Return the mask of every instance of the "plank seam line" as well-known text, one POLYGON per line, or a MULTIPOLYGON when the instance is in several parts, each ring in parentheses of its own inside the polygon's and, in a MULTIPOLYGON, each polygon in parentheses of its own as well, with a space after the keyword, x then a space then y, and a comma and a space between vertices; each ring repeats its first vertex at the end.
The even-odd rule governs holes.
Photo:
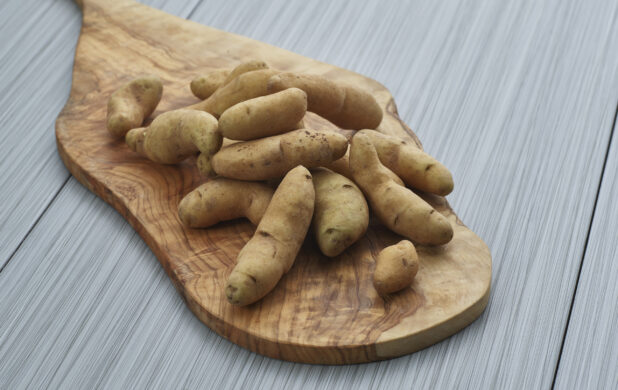
POLYGON ((190 20, 190 19, 193 15, 199 6, 201 5, 202 1, 203 0, 199 0, 201 1, 196 2, 195 6, 193 8, 190 12, 185 19, 190 20))
MULTIPOLYGON (((50 201, 45 207, 41 213, 30 227, 19 243, 15 249, 10 255, 7 260, 3 265, 0 265, 0 274, 10 262, 19 250, 34 228, 38 224, 40 220, 54 202, 62 190, 66 185, 72 176, 73 175, 69 174, 66 179, 54 195, 50 201)), ((201 3, 199 0, 194 6, 185 19, 189 20, 201 3)))
POLYGON ((565 328, 563 334, 557 362, 554 372, 551 389, 555 389, 556 381, 566 338, 573 310, 575 300, 585 257, 587 252, 591 231, 596 213, 597 209, 597 205, 604 177, 605 177, 606 167, 612 143, 617 121, 618 111, 618 103, 617 103, 608 141, 607 145, 600 177, 598 184, 591 217, 582 254, 576 279, 575 287, 573 292, 569 310, 565 328))
POLYGON ((72 176, 67 172, 68 176, 55 194, 45 207, 23 237, 17 246, 8 258, 4 264, 0 266, 0 274, 10 262, 19 250, 25 241, 31 233, 36 225, 38 224, 41 219, 46 213, 50 207, 54 202, 62 190, 66 185, 72 176))

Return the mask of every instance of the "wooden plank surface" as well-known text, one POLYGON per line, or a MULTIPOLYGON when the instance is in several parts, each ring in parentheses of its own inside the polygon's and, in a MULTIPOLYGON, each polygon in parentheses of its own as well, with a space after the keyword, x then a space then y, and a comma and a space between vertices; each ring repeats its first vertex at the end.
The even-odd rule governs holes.
POLYGON ((618 138, 615 127, 604 172, 604 179, 601 186, 579 282, 556 380, 556 389, 618 389, 618 335, 616 331, 618 323, 618 201, 618 138))
MULTIPOLYGON (((0 185, 4 201, 0 203, 0 235, 3 239, 0 248, 0 271, 32 227, 65 183, 69 175, 57 154, 54 133, 54 121, 69 95, 74 52, 81 24, 81 14, 74 2, 66 0, 45 1, 29 0, 7 0, 0 5, 0 61, 2 72, 0 79, 0 126, 3 136, 0 149, 0 185)), ((152 0, 144 2, 173 14, 187 17, 195 7, 197 0, 175 2, 164 0, 152 0)))
MULTIPOLYGON (((453 388, 549 388, 552 383, 607 146, 616 98, 616 5, 609 1, 517 1, 507 2, 476 1, 416 2, 386 6, 376 1, 359 3, 278 1, 265 5, 246 1, 202 2, 192 15, 193 20, 262 40, 318 59, 355 70, 381 81, 393 92, 403 118, 417 131, 426 148, 453 170, 457 188, 449 199, 464 221, 488 243, 494 256, 493 294, 487 312, 468 329, 446 341, 414 355, 376 364, 336 367, 295 364, 260 357, 223 340, 205 327, 183 305, 153 255, 118 215, 71 179, 24 241, 0 277, 0 388, 43 387, 81 388, 98 385, 105 387, 270 387, 453 388)), ((4 169, 2 175, 24 194, 26 189, 38 197, 20 207, 13 220, 21 221, 28 207, 45 209, 44 187, 27 187, 23 181, 47 180, 48 171, 38 167, 21 176, 4 169)), ((53 118, 38 119, 50 132, 30 130, 34 139, 53 136, 53 118)), ((39 151, 55 159, 55 146, 49 142, 39 151)), ((65 5, 68 19, 77 15, 75 7, 65 5)), ((33 109, 15 112, 24 122, 33 109)), ((19 166, 5 158, 3 167, 19 166)), ((597 360, 578 367, 586 371, 597 360)), ((77 35, 65 39, 74 46, 77 35)), ((39 144, 18 140, 16 145, 39 144)), ((63 77, 70 81, 69 65, 63 77)), ((28 89, 15 88, 14 96, 28 89)), ((32 99, 33 92, 19 98, 32 99)))
POLYGON ((3 136, 0 145, 0 190, 3 200, 0 204, 0 235, 2 242, 0 249, 0 268, 1 270, 34 224, 69 177, 55 149, 54 120, 69 95, 74 51, 81 20, 76 5, 68 1, 60 1, 10 0, 2 3, 0 11, 0 60, 2 72, 0 79, 0 127, 3 136))

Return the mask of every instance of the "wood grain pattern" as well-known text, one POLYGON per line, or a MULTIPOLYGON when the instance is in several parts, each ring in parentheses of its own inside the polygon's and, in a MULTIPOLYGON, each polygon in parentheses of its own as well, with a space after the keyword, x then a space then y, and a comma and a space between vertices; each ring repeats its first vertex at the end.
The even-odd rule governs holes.
POLYGON ((69 176, 57 155, 52 123, 69 95, 72 63, 66 61, 72 57, 76 42, 74 36, 79 33, 80 18, 74 11, 76 6, 68 1, 59 3, 31 1, 3 1, 0 13, 0 35, 2 39, 0 46, 0 61, 2 72, 0 79, 0 131, 2 135, 0 146, 0 188, 4 189, 0 206, 0 236, 2 240, 0 247, 0 270, 2 270, 18 246, 64 184, 69 176))
MULTIPOLYGON (((143 73, 155 73, 164 79, 164 99, 157 112, 186 105, 195 101, 188 93, 188 82, 199 69, 230 67, 242 60, 254 58, 264 59, 277 69, 321 74, 361 86, 373 93, 387 114, 379 129, 385 133, 416 138, 399 118, 392 97, 380 84, 356 74, 244 38, 183 21, 155 10, 127 1, 100 2, 92 0, 83 3, 84 18, 81 37, 76 52, 72 92, 69 101, 57 121, 58 148, 63 161, 77 179, 113 206, 131 223, 153 250, 190 308, 202 321, 231 341, 265 355, 293 361, 336 364, 379 360, 412 352, 432 344, 458 331, 476 318, 487 304, 491 274, 491 257, 485 244, 461 223, 442 197, 428 197, 438 210, 448 217, 454 227, 455 236, 452 242, 441 248, 418 248, 421 268, 412 288, 385 301, 378 296, 371 286, 372 257, 399 238, 378 227, 372 228, 368 236, 335 262, 328 262, 318 254, 313 243, 306 243, 293 269, 264 300, 248 308, 237 308, 226 303, 222 288, 238 252, 251 235, 252 229, 246 222, 231 223, 207 230, 184 229, 175 215, 180 198, 201 181, 191 161, 176 167, 160 167, 131 154, 121 141, 112 139, 104 128, 105 98, 124 81, 143 73)), ((323 124, 309 117, 307 121, 309 127, 323 124)))
MULTIPOLYGON (((62 0, 40 2, 35 0, 7 0, 0 3, 0 34, 2 41, 0 48, 0 62, 2 69, 0 80, 0 105, 3 109, 0 113, 0 126, 3 138, 0 144, 0 188, 7 189, 0 204, 0 236, 3 242, 0 246, 0 272, 4 267, 13 253, 67 181, 69 175, 57 154, 53 129, 54 121, 69 95, 71 79, 72 60, 81 23, 81 16, 75 2, 62 0)), ((158 6, 169 13, 187 16, 198 1, 190 0, 165 4, 160 0, 145 0, 149 5, 158 6)))
POLYGON ((618 389, 618 335, 616 331, 618 324, 618 204, 618 135, 614 127, 612 144, 608 150, 608 156, 592 225, 583 263, 568 329, 555 383, 556 389, 618 389))
MULTIPOLYGON (((0 276, 0 388, 109 388, 164 389, 235 388, 430 389, 457 388, 494 389, 551 388, 557 362, 579 349, 560 349, 599 182, 617 99, 618 30, 616 2, 605 0, 524 0, 510 1, 466 0, 385 2, 376 0, 334 1, 273 0, 267 3, 248 0, 202 0, 193 12, 188 0, 147 0, 143 2, 212 27, 240 34, 365 74, 385 84, 395 97, 400 115, 422 139, 424 147, 451 168, 458 185, 448 200, 468 226, 486 241, 494 254, 490 303, 480 319, 442 343, 396 359, 359 365, 324 366, 292 363, 257 355, 218 336, 189 311, 149 248, 119 214, 71 177, 47 208, 45 202, 58 172, 68 176, 54 144, 53 123, 70 90, 72 50, 77 42, 81 12, 71 1, 7 0, 0 2, 2 41, 20 43, 2 47, 8 50, 0 81, 5 91, 2 121, 7 137, 19 133, 18 141, 7 138, 1 146, 29 151, 0 161, 0 175, 11 184, 0 187, 1 205, 13 215, 10 223, 1 217, 4 238, 19 228, 25 238, 0 276), (42 12, 35 12, 41 4, 53 4, 42 12)), ((611 383, 612 370, 603 370, 601 356, 591 359, 577 355, 572 376, 588 381, 583 373, 597 376, 600 383, 611 383)), ((599 328, 614 329, 596 310, 570 319, 571 327, 593 315, 599 328)), ((593 349, 604 341, 599 338, 589 344, 593 349)))

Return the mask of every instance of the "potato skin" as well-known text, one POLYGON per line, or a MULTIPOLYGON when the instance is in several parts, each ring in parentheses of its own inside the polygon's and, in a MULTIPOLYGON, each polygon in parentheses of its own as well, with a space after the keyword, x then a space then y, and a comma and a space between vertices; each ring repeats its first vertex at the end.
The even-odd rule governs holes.
POLYGON ((190 84, 190 88, 193 94, 200 99, 204 100, 213 94, 225 81, 227 77, 231 71, 230 69, 219 69, 213 71, 197 77, 192 80, 190 84))
POLYGON ((284 178, 275 192, 268 207, 253 236, 242 249, 238 255, 237 262, 228 279, 225 289, 225 294, 229 302, 236 305, 248 305, 260 299, 272 290, 283 276, 291 268, 303 242, 310 224, 314 208, 315 195, 311 175, 306 168, 299 166, 290 171, 284 178))
POLYGON ((148 128, 140 128, 131 130, 126 137, 127 145, 148 158, 152 161, 164 164, 175 164, 200 151, 198 159, 198 167, 203 174, 209 176, 214 173, 210 165, 210 158, 221 146, 222 138, 217 126, 217 121, 213 116, 207 113, 194 110, 180 109, 161 114, 154 120, 148 128))
POLYGON ((247 100, 239 103, 226 110, 219 119, 219 129, 224 137, 235 140, 250 140, 280 134, 294 129, 297 124, 302 121, 307 109, 307 96, 305 92, 296 88, 291 88, 277 93, 247 100))
POLYGON ((159 77, 152 75, 135 78, 122 86, 112 94, 108 102, 107 111, 107 128, 110 133, 117 137, 124 137, 128 131, 134 128, 140 127, 145 119, 154 111, 161 98, 163 86, 159 77))
POLYGON ((316 167, 339 158, 344 154, 347 147, 347 139, 339 133, 300 129, 280 135, 263 138, 255 140, 235 143, 223 148, 212 157, 212 165, 215 172, 224 177, 248 181, 276 179, 282 177, 291 169, 298 165, 302 165, 309 168, 316 167))
POLYGON ((181 201, 178 208, 179 218, 186 227, 201 228, 209 227, 223 221, 244 217, 248 218, 255 226, 259 223, 275 191, 270 187, 260 182, 243 182, 219 177, 208 181, 187 194, 181 201))
MULTIPOLYGON (((346 154, 339 159, 323 165, 324 167, 329 169, 351 180, 354 180, 349 164, 349 146, 346 154)), ((389 168, 384 167, 383 171, 388 174, 390 178, 398 184, 403 186, 404 184, 402 180, 395 173, 388 169, 389 168)))
POLYGON ((268 82, 268 90, 271 92, 278 92, 290 88, 298 88, 306 92, 308 99, 308 110, 322 116, 327 119, 339 113, 342 109, 345 97, 345 92, 338 84, 321 76, 308 74, 299 74, 286 72, 272 76, 268 82))
POLYGON ((327 119, 337 126, 347 129, 375 129, 383 119, 383 111, 372 95, 356 87, 341 83, 337 83, 318 75, 300 74, 286 72, 274 75, 268 82, 268 91, 275 92, 294 87, 304 90, 308 96, 308 110, 313 112, 327 119))
POLYGON ((348 85, 341 85, 345 93, 345 97, 343 106, 340 112, 328 119, 336 125, 345 129, 374 129, 379 126, 383 118, 383 111, 373 96, 369 93, 361 89, 348 85))
POLYGON ((319 168, 312 171, 315 194, 315 206, 313 220, 313 228, 318 245, 323 254, 329 257, 333 257, 338 255, 364 235, 367 229, 369 220, 369 212, 367 203, 362 193, 352 181, 341 175, 323 168, 319 168))
POLYGON ((369 137, 377 152, 381 162, 388 168, 394 172, 408 185, 419 190, 439 195, 444 196, 452 192, 454 185, 452 176, 449 170, 442 164, 428 154, 416 147, 413 143, 403 140, 371 130, 363 130, 358 133, 363 133, 369 137))
POLYGON ((213 94, 203 101, 187 107, 189 109, 199 110, 207 112, 218 118, 230 107, 243 101, 257 97, 266 95, 270 93, 267 88, 269 78, 279 72, 271 69, 262 69, 241 74, 230 82, 216 90, 213 94))
POLYGON ((430 205, 409 189, 394 182, 385 171, 384 167, 380 162, 376 151, 370 140, 365 134, 358 133, 351 139, 350 158, 350 167, 355 181, 366 196, 373 211, 383 224, 393 231, 417 243, 427 245, 440 245, 448 243, 452 239, 453 231, 450 222, 430 205))
POLYGON ((414 245, 409 241, 403 240, 396 244, 385 248, 379 253, 376 261, 376 265, 373 276, 373 283, 375 288, 380 295, 385 295, 399 291, 411 285, 419 267, 418 256, 414 245))
POLYGON ((227 76, 221 85, 225 85, 229 83, 237 77, 242 74, 253 71, 265 69, 269 68, 267 64, 263 61, 257 60, 253 60, 244 62, 235 67, 227 76))

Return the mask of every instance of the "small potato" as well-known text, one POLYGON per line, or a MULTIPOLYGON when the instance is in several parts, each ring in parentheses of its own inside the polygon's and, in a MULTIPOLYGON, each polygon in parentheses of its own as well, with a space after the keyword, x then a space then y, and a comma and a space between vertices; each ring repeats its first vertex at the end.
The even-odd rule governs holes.
POLYGON ((347 139, 339 133, 300 129, 283 134, 259 139, 251 141, 237 142, 223 148, 212 157, 212 165, 215 172, 221 176, 240 180, 257 181, 281 178, 291 169, 298 165, 302 165, 309 168, 321 166, 339 158, 345 153, 347 146, 347 139))
POLYGON ((110 133, 117 137, 124 137, 129 130, 142 126, 143 122, 155 109, 161 98, 163 86, 159 77, 151 75, 137 78, 127 83, 122 86, 112 94, 108 102, 107 113, 107 128, 110 133))
POLYGON ((274 94, 246 100, 231 107, 222 114, 219 120, 219 129, 224 137, 235 140, 250 140, 280 134, 294 129, 304 116, 307 108, 307 96, 305 92, 296 88, 291 88, 274 94))
POLYGON ((419 190, 443 196, 449 194, 453 189, 454 185, 452 176, 449 170, 442 164, 428 154, 418 148, 411 142, 371 130, 363 130, 358 133, 362 133, 369 137, 377 152, 381 162, 388 168, 397 174, 408 185, 419 190))
POLYGON ((453 229, 448 219, 441 214, 411 190, 398 184, 391 179, 379 159, 376 151, 370 140, 365 134, 358 133, 351 139, 350 156, 350 166, 354 180, 367 197, 372 210, 381 222, 391 230, 417 243, 427 245, 440 245, 448 243, 453 238, 453 229))
POLYGON ((277 284, 283 275, 289 271, 293 264, 304 240, 310 224, 314 208, 315 196, 311 175, 305 167, 299 166, 290 171, 280 183, 271 200, 253 236, 242 249, 238 255, 237 262, 228 279, 225 289, 225 294, 229 302, 235 305, 248 305, 260 299, 271 291, 277 284))
POLYGON ((340 254, 366 233, 369 220, 369 213, 367 203, 362 193, 352 181, 341 175, 323 168, 318 168, 312 172, 315 194, 315 207, 313 219, 313 227, 318 245, 324 255, 334 257, 340 254))
POLYGON ((208 181, 187 194, 180 203, 178 209, 179 217, 185 226, 196 228, 202 228, 209 227, 223 221, 244 217, 248 218, 255 226, 259 223, 271 199, 274 192, 272 188, 262 183, 241 181, 223 178, 216 178, 208 181))
POLYGON ((175 164, 199 152, 198 161, 198 168, 205 176, 210 176, 214 173, 210 164, 211 156, 221 147, 222 137, 217 127, 217 121, 211 114, 194 110, 180 109, 167 112, 156 117, 148 128, 140 128, 134 129, 127 133, 126 140, 127 145, 135 151, 158 163, 167 164, 175 164))
POLYGON ((200 99, 204 100, 213 94, 225 81, 231 70, 227 69, 219 69, 208 73, 204 75, 199 76, 195 78, 191 81, 190 87, 193 94, 200 99))
POLYGON ((308 110, 313 112, 327 119, 336 125, 345 129, 374 129, 382 122, 383 112, 373 96, 367 92, 354 86, 341 83, 337 83, 318 75, 287 73, 280 73, 272 76, 268 83, 268 89, 271 93, 295 87, 304 90, 308 97, 308 110))
POLYGON ((377 259, 373 277, 373 283, 375 288, 380 295, 384 295, 396 292, 410 286, 419 268, 418 256, 414 246, 410 241, 402 240, 397 244, 384 248, 379 254, 377 259))
POLYGON ((271 69, 262 69, 241 74, 230 82, 216 90, 213 94, 203 101, 187 107, 189 109, 204 111, 213 115, 218 119, 223 113, 223 112, 232 106, 246 100, 266 95, 270 93, 267 88, 269 78, 279 72, 271 69))

